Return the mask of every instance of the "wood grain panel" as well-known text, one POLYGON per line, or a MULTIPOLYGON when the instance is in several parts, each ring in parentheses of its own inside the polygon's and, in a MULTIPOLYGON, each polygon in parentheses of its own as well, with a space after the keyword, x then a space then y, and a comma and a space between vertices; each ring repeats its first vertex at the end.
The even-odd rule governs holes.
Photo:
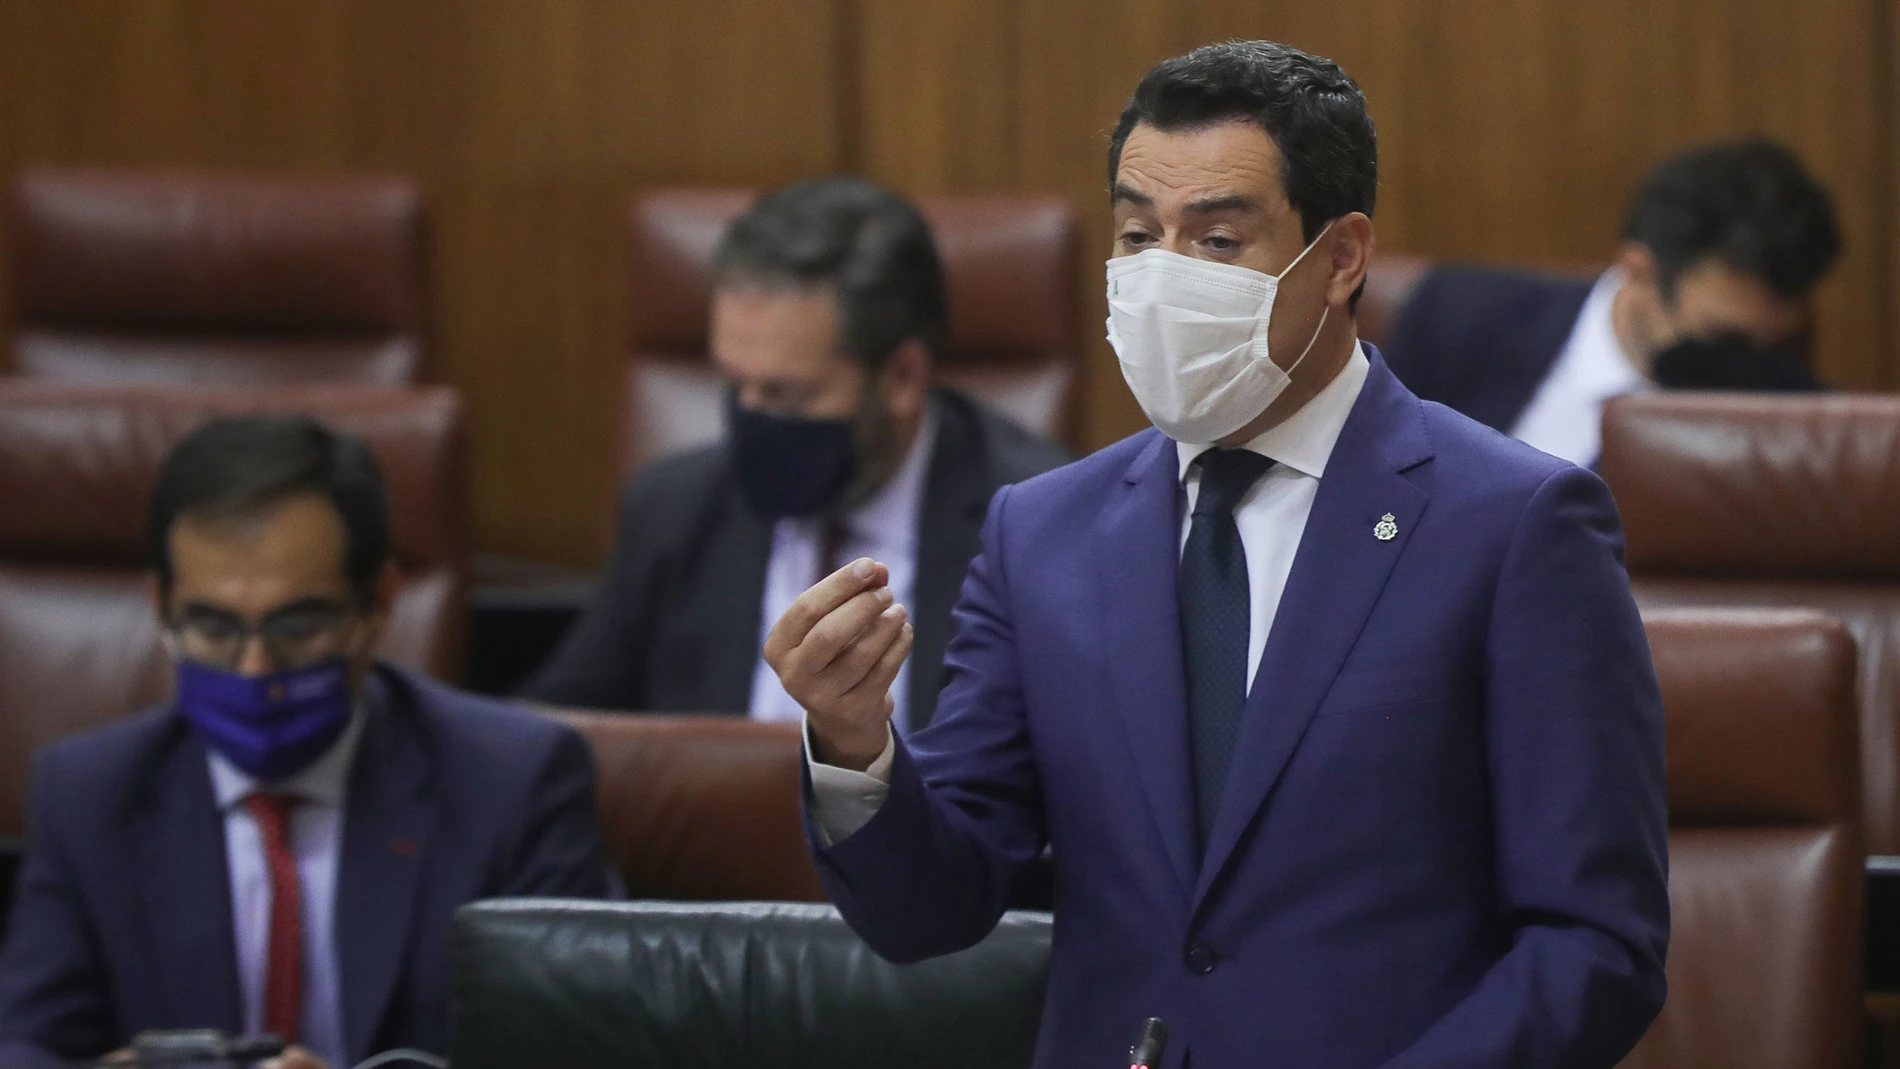
MULTIPOLYGON (((1847 386, 1888 389, 1900 383, 1891 311, 1900 267, 1886 241, 1893 205, 1890 80, 1880 73, 1893 41, 1871 0, 1823 0, 1794 6, 1770 0, 1618 0, 1573 5, 1549 0, 1377 0, 1349 5, 1316 2, 1262 4, 1249 0, 1025 0, 1018 12, 1012 125, 991 131, 1014 158, 1015 187, 1066 192, 1083 207, 1096 248, 1105 251, 1109 237, 1103 172, 1108 130, 1138 78, 1152 63, 1207 41, 1266 36, 1336 58, 1365 86, 1380 131, 1382 180, 1377 225, 1384 249, 1445 257, 1524 262, 1607 260, 1615 246, 1626 200, 1647 168, 1673 150, 1714 138, 1764 132, 1790 143, 1837 196, 1847 252, 1822 289, 1818 356, 1825 375, 1847 386)), ((940 89, 908 96, 908 66, 899 78, 867 80, 866 93, 899 100, 878 114, 902 115, 902 139, 865 132, 869 169, 939 188, 994 188, 993 173, 971 183, 950 164, 917 173, 915 159, 884 158, 879 150, 977 122, 985 105, 940 89)), ((1092 265, 1083 280, 1090 361, 1087 433, 1091 444, 1101 445, 1144 425, 1100 336, 1100 287, 1092 265)), ((944 15, 893 23, 892 32, 921 36, 944 15)), ((967 150, 1004 157, 987 141, 967 150)))
POLYGON ((860 0, 857 6, 856 116, 861 169, 870 177, 910 193, 1011 190, 1022 188, 1016 139, 1018 51, 1016 0, 860 0))
POLYGON ((1759 132, 1787 139, 1836 193, 1848 242, 1845 260, 1823 287, 1819 358, 1829 377, 1863 389, 1900 387, 1900 252, 1891 240, 1900 214, 1896 0, 1592 0, 1370 0, 1357 4, 1298 0, 813 0, 792 6, 763 0, 318 0, 296 3, 214 0, 0 0, 0 172, 26 161, 412 173, 425 185, 434 219, 434 376, 464 389, 471 405, 475 541, 481 548, 586 564, 603 548, 623 303, 619 217, 628 193, 653 182, 764 185, 853 166, 906 192, 1014 190, 1063 192, 1083 208, 1090 254, 1076 283, 1085 300, 1087 442, 1099 446, 1144 425, 1102 339, 1099 265, 1109 241, 1103 170, 1108 131, 1137 79, 1153 62, 1210 40, 1266 35, 1335 57, 1365 85, 1382 138, 1380 241, 1387 250, 1503 261, 1600 260, 1613 250, 1625 200, 1645 169, 1669 151, 1709 138, 1759 132))
MULTIPOLYGON (((1900 389, 1900 0, 1870 0, 1875 29, 1870 36, 1885 46, 1878 58, 1873 79, 1875 86, 1884 88, 1876 98, 1877 116, 1872 139, 1876 152, 1881 152, 1883 168, 1875 176, 1874 189, 1887 191, 1883 207, 1876 221, 1876 230, 1866 238, 1885 251, 1880 267, 1886 332, 1884 340, 1888 376, 1885 389, 1900 389)), ((1888 1037, 1900 1044, 1900 1028, 1888 1037)), ((1892 1063, 1900 1066, 1900 1056, 1892 1063)))
POLYGON ((1082 220, 1082 333, 1086 361, 1084 423, 1085 445, 1102 446, 1148 425, 1125 384, 1104 335, 1105 304, 1101 264, 1110 249, 1111 231, 1107 200, 1106 155, 1115 120, 1141 75, 1157 61, 1191 48, 1196 38, 1172 5, 1119 0, 1087 5, 1070 0, 1027 0, 1023 7, 1020 58, 1019 133, 1025 184, 1066 194, 1079 206, 1082 220))
POLYGON ((1360 7, 1309 4, 1266 7, 1230 0, 1193 3, 1204 37, 1273 36, 1335 57, 1364 84, 1382 135, 1381 237, 1388 248, 1435 255, 1534 262, 1606 258, 1619 231, 1625 202, 1649 166, 1675 150, 1713 139, 1763 133, 1788 142, 1835 195, 1847 241, 1845 255, 1821 291, 1818 355, 1823 372, 1836 383, 1863 388, 1891 388, 1896 372, 1881 275, 1882 149, 1892 131, 1879 131, 1877 72, 1885 46, 1870 30, 1874 7, 1863 0, 1822 0, 1793 6, 1773 0, 1609 0, 1587 4, 1396 0, 1360 7))
POLYGON ((433 220, 433 376, 462 388, 470 403, 474 541, 486 549, 583 564, 599 559, 609 525, 615 375, 622 356, 621 218, 635 188, 656 183, 769 184, 836 169, 840 163, 840 0, 784 5, 766 0, 535 0, 253 2, 249 0, 3 0, 0 14, 0 174, 26 162, 407 173, 424 184, 433 220))

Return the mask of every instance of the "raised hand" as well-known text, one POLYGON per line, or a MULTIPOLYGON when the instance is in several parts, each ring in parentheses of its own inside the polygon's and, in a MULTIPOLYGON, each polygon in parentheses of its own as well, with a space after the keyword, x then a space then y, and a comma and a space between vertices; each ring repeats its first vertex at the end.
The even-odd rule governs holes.
POLYGON ((800 596, 773 627, 762 652, 788 692, 807 711, 816 760, 845 768, 864 770, 884 751, 894 702, 889 690, 915 638, 905 607, 894 603, 887 567, 864 557, 829 575, 800 596))

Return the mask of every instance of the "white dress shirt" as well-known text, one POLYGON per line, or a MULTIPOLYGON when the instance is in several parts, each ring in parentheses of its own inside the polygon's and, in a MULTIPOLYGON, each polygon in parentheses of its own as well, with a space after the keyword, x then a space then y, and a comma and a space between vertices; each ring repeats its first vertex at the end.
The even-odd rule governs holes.
POLYGON ((1601 275, 1589 294, 1558 357, 1511 431, 1513 436, 1545 452, 1584 467, 1595 465, 1601 454, 1601 415, 1604 404, 1617 396, 1649 388, 1649 382, 1631 363, 1614 331, 1613 302, 1626 277, 1620 269, 1613 268, 1601 275))
POLYGON ((335 937, 335 903, 348 782, 367 714, 360 706, 336 743, 304 771, 277 783, 261 783, 213 751, 208 759, 215 800, 223 819, 244 1031, 253 1034, 263 1031, 272 898, 270 876, 262 833, 244 800, 257 790, 293 795, 303 800, 292 812, 289 833, 301 894, 303 965, 300 1042, 335 1069, 347 1066, 335 937))
MULTIPOLYGON (((1336 378, 1293 415, 1241 446, 1277 462, 1239 501, 1233 513, 1247 560, 1250 602, 1247 674, 1250 689, 1328 461, 1371 369, 1363 348, 1357 347, 1336 378)), ((864 773, 808 761, 813 782, 813 819, 828 842, 838 842, 868 823, 886 797, 894 747, 893 741, 864 773)), ((1181 509, 1180 548, 1185 549, 1201 475, 1191 461, 1214 446, 1175 443, 1186 506, 1181 509)), ((806 753, 812 753, 807 723, 806 753)))
MULTIPOLYGON (((842 518, 843 536, 832 569, 863 556, 887 565, 890 587, 898 603, 913 608, 922 504, 940 419, 933 403, 927 407, 917 435, 899 468, 875 495, 842 518)), ((795 600, 821 577, 824 521, 817 518, 779 519, 775 524, 762 597, 759 644, 762 651, 766 636, 795 600)), ((796 701, 785 691, 776 673, 761 657, 756 661, 748 710, 753 720, 798 721, 805 715, 796 701)), ((910 664, 907 659, 893 684, 894 723, 907 724, 910 664)))

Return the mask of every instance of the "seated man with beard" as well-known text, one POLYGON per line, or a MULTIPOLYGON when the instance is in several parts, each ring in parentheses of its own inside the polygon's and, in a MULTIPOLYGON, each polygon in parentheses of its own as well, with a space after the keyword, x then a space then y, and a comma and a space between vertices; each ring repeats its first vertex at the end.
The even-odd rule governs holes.
POLYGON ((1813 390, 1821 386, 1805 363, 1793 355, 1810 323, 1813 289, 1838 257, 1840 241, 1830 197, 1785 148, 1760 140, 1702 147, 1666 160, 1647 177, 1629 209, 1617 264, 1593 281, 1462 265, 1440 268, 1423 278, 1400 312, 1383 349, 1393 371, 1413 391, 1577 465, 1594 466, 1599 455, 1601 407, 1614 396, 1642 389, 1813 390))
POLYGON ((932 365, 945 340, 946 302, 942 270, 929 228, 914 207, 890 191, 851 178, 801 182, 764 195, 730 226, 717 255, 709 334, 713 360, 730 385, 728 434, 720 445, 660 460, 639 475, 624 495, 618 537, 596 600, 521 694, 549 704, 607 709, 748 714, 755 719, 797 721, 803 712, 760 656, 764 635, 800 592, 844 562, 866 555, 889 563, 896 598, 914 610, 916 652, 893 691, 899 730, 922 727, 934 712, 954 603, 979 539, 984 512, 996 489, 1064 463, 1064 453, 959 393, 932 386, 932 365))

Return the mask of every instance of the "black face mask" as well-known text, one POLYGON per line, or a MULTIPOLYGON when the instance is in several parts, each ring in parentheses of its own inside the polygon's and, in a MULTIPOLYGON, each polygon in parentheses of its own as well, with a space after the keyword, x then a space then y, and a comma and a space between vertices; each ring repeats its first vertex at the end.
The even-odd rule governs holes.
POLYGON ((742 494, 753 508, 768 519, 813 515, 833 504, 851 482, 858 467, 853 422, 847 419, 825 420, 775 415, 740 407, 735 394, 728 393, 727 403, 731 453, 742 494))
POLYGON ((1742 337, 1727 335, 1708 338, 1689 338, 1657 354, 1652 366, 1652 379, 1663 388, 1687 390, 1813 392, 1826 389, 1809 367, 1786 349, 1761 347, 1742 337))

